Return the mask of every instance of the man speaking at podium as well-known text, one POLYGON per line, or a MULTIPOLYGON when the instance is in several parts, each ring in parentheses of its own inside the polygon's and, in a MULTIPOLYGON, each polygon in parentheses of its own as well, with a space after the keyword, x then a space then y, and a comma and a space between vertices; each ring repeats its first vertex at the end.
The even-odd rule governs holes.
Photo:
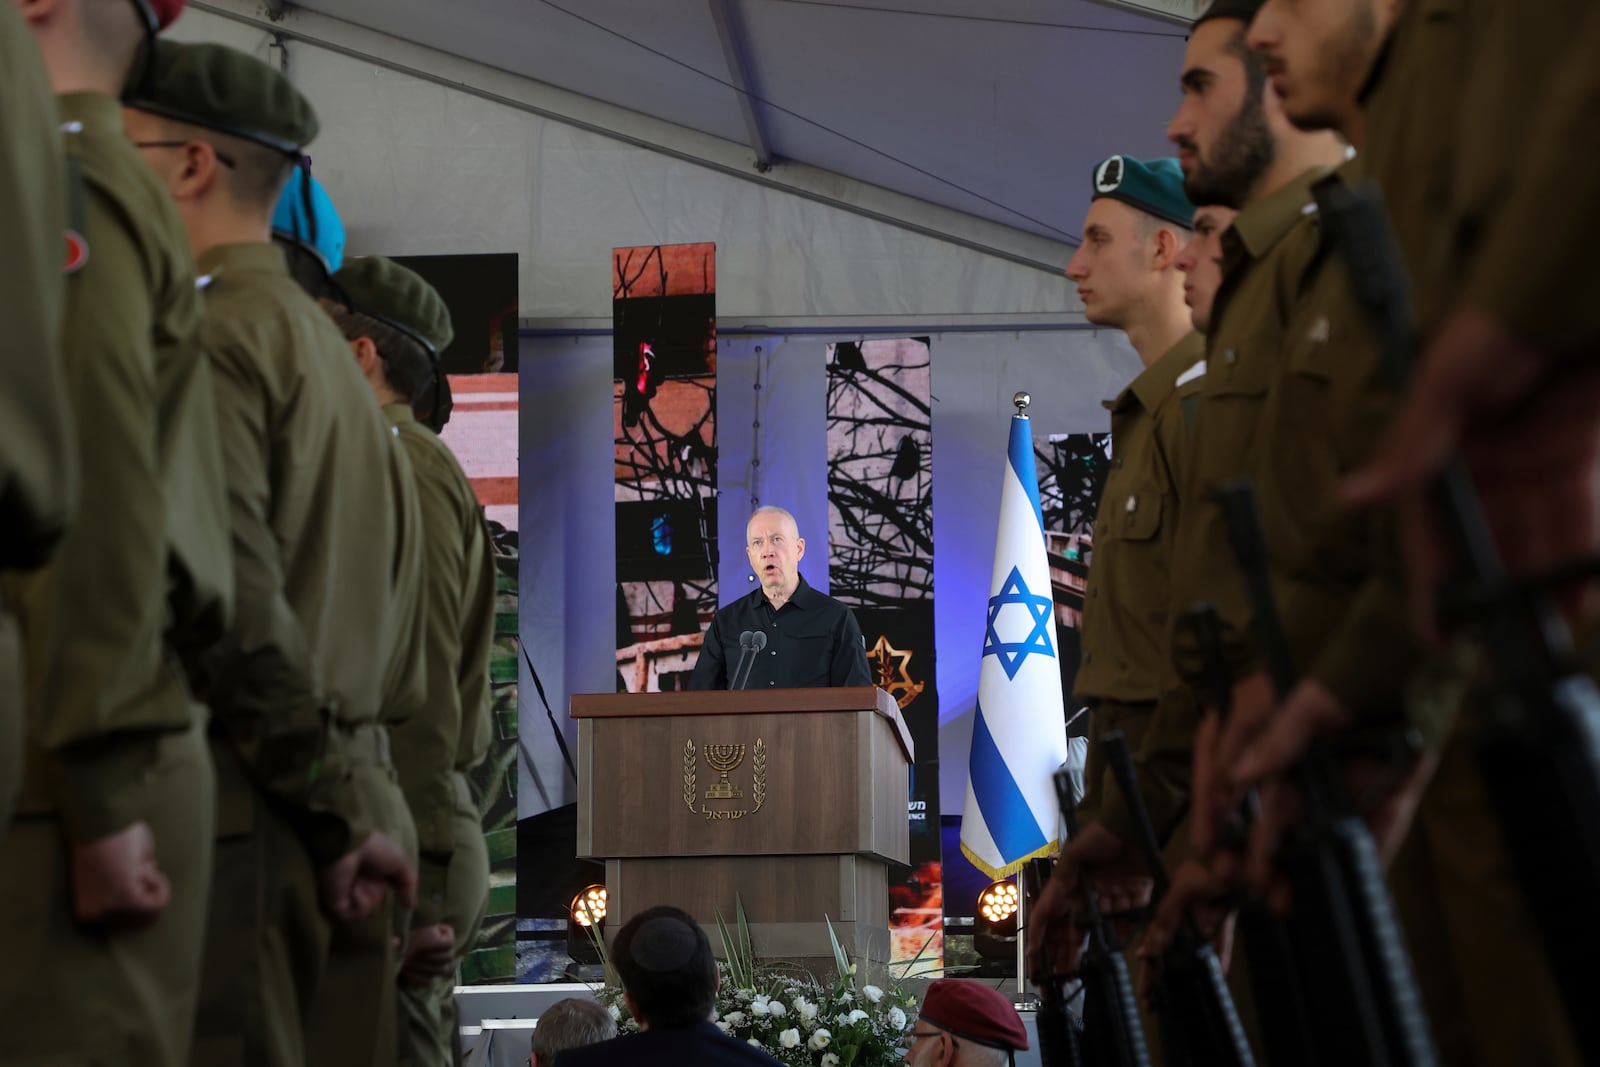
POLYGON ((797 571, 806 546, 792 514, 777 506, 758 507, 747 523, 746 554, 761 587, 720 610, 711 623, 688 688, 696 690, 867 686, 873 684, 859 627, 849 607, 811 587, 797 571))

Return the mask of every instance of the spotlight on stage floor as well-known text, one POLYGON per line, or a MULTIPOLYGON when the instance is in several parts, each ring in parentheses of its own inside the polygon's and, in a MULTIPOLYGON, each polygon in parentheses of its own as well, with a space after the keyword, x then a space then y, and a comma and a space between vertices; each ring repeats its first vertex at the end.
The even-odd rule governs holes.
POLYGON ((984 976, 1015 976, 1018 928, 1017 917, 1019 907, 1018 890, 1014 882, 1001 880, 993 882, 979 895, 974 920, 974 947, 983 961, 979 973, 984 976))
POLYGON ((596 974, 603 979, 600 951, 596 941, 604 936, 605 921, 608 908, 607 891, 604 885, 596 883, 583 888, 573 898, 570 905, 567 932, 567 950, 573 964, 568 968, 568 975, 587 982, 596 974))

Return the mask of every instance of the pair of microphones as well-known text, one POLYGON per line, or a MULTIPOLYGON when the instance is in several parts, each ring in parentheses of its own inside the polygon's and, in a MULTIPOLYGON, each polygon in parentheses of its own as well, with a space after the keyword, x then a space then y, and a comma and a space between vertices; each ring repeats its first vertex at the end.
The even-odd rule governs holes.
POLYGON ((729 690, 742 690, 747 688, 757 655, 764 649, 767 643, 767 636, 763 630, 745 630, 740 633, 741 654, 729 686, 729 690))

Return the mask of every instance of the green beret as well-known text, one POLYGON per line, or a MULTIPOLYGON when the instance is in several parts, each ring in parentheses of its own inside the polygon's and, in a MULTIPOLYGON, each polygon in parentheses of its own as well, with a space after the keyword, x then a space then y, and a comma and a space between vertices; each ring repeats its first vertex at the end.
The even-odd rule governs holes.
POLYGON ((1216 19, 1236 19, 1248 25, 1266 0, 1215 0, 1212 4, 1194 20, 1193 25, 1197 26, 1204 22, 1216 19))
POLYGON ((453 329, 448 309, 436 290, 417 274, 394 261, 381 256, 348 258, 334 277, 335 282, 345 295, 347 307, 393 327, 417 340, 435 360, 454 337, 453 329))
POLYGON ((1124 156, 1112 156, 1100 163, 1093 172, 1094 199, 1107 198, 1116 199, 1155 217, 1189 229, 1192 225, 1195 208, 1184 192, 1182 171, 1176 159, 1166 158, 1144 161, 1124 156))
POLYGON ((154 42, 145 75, 125 93, 124 103, 131 108, 249 140, 294 156, 315 138, 320 126, 312 106, 281 72, 244 52, 216 44, 183 44, 159 38, 154 42))

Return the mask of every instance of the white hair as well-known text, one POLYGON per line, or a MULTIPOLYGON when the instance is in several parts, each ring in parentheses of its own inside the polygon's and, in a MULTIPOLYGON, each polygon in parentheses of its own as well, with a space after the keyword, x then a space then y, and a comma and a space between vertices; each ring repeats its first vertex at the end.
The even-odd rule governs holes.
POLYGON ((774 515, 786 518, 794 528, 798 537, 798 523, 793 514, 784 508, 773 505, 763 505, 756 509, 747 520, 747 532, 750 523, 758 517, 765 515, 774 515))
POLYGON ((960 1040, 960 1045, 955 1061, 956 1067, 1006 1067, 1011 1061, 1008 1050, 979 1045, 968 1040, 960 1040))

